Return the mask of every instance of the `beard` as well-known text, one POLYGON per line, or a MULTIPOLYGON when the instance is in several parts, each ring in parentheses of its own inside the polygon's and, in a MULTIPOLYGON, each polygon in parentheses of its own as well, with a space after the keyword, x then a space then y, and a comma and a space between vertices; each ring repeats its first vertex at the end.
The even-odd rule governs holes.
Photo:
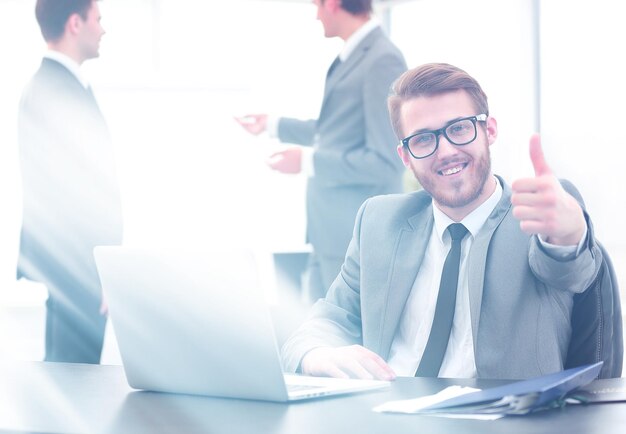
POLYGON ((473 160, 473 173, 471 173, 469 179, 459 179, 451 185, 442 185, 437 179, 440 175, 430 173, 426 174, 425 173, 419 174, 414 168, 412 170, 416 178, 425 191, 429 193, 438 204, 450 208, 459 208, 467 206, 481 196, 491 172, 491 165, 489 147, 486 145, 485 150, 478 158, 473 160))

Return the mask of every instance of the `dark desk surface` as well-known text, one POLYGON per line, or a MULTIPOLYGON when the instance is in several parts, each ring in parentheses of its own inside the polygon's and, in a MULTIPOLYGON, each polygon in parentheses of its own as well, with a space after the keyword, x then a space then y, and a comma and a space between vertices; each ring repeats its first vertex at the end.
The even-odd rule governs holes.
MULTIPOLYGON (((597 434, 626 433, 626 403, 566 407, 522 417, 509 417, 493 421, 450 419, 427 416, 380 414, 370 410, 375 406, 392 399, 404 399, 435 393, 451 383, 479 387, 489 387, 500 383, 492 381, 399 378, 386 390, 348 396, 286 404, 132 391, 127 385, 122 366, 79 365, 36 362, 0 363, 0 432, 77 433, 320 433, 328 434, 405 433, 504 433, 508 434, 523 433, 597 434)), ((616 379, 615 385, 625 385, 626 379, 616 379)))

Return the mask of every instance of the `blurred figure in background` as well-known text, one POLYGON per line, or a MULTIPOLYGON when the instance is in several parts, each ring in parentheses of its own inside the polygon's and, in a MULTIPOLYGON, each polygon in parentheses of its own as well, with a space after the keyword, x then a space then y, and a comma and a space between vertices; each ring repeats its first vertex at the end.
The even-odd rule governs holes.
POLYGON ((46 322, 45 361, 99 363, 102 349, 106 317, 106 310, 92 252, 94 245, 120 244, 122 239, 121 201, 115 174, 114 159, 108 129, 89 85, 79 67, 84 61, 99 56, 99 44, 104 31, 100 23, 100 12, 96 0, 37 0, 35 12, 43 36, 48 46, 39 69, 25 89, 20 103, 18 127, 21 169, 23 184, 23 218, 17 276, 46 284, 48 291, 46 322))
POLYGON ((407 68, 403 56, 385 35, 377 22, 370 17, 372 7, 371 0, 314 0, 317 10, 317 17, 322 23, 326 38, 339 37, 345 41, 344 47, 328 70, 323 100, 318 119, 304 120, 285 118, 274 119, 264 114, 247 115, 237 120, 249 132, 256 135, 266 131, 281 141, 301 145, 271 155, 269 166, 283 173, 306 173, 309 177, 307 188, 307 240, 314 248, 308 264, 304 288, 305 297, 312 301, 324 296, 340 269, 350 239, 357 210, 364 200, 371 196, 402 191, 403 166, 395 155, 396 141, 388 115, 386 101, 392 83, 407 68))

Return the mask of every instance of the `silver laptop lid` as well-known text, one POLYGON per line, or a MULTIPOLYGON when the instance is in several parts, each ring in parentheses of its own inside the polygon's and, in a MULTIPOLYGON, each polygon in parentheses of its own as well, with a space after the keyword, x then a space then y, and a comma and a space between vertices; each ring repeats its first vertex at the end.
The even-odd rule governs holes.
POLYGON ((129 385, 134 388, 157 391, 280 401, 288 400, 270 315, 259 285, 255 259, 252 253, 244 251, 188 252, 106 246, 95 248, 94 254, 129 385))

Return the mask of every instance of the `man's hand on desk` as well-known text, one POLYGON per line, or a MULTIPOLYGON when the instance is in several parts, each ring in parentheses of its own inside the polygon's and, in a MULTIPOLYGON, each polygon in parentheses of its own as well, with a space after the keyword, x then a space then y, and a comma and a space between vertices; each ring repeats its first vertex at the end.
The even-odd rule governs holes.
POLYGON ((394 372, 380 356, 373 352, 359 345, 346 346, 334 348, 328 347, 322 347, 316 348, 308 352, 301 361, 302 374, 317 376, 325 376, 339 378, 354 378, 372 380, 393 380, 396 376, 394 372))

